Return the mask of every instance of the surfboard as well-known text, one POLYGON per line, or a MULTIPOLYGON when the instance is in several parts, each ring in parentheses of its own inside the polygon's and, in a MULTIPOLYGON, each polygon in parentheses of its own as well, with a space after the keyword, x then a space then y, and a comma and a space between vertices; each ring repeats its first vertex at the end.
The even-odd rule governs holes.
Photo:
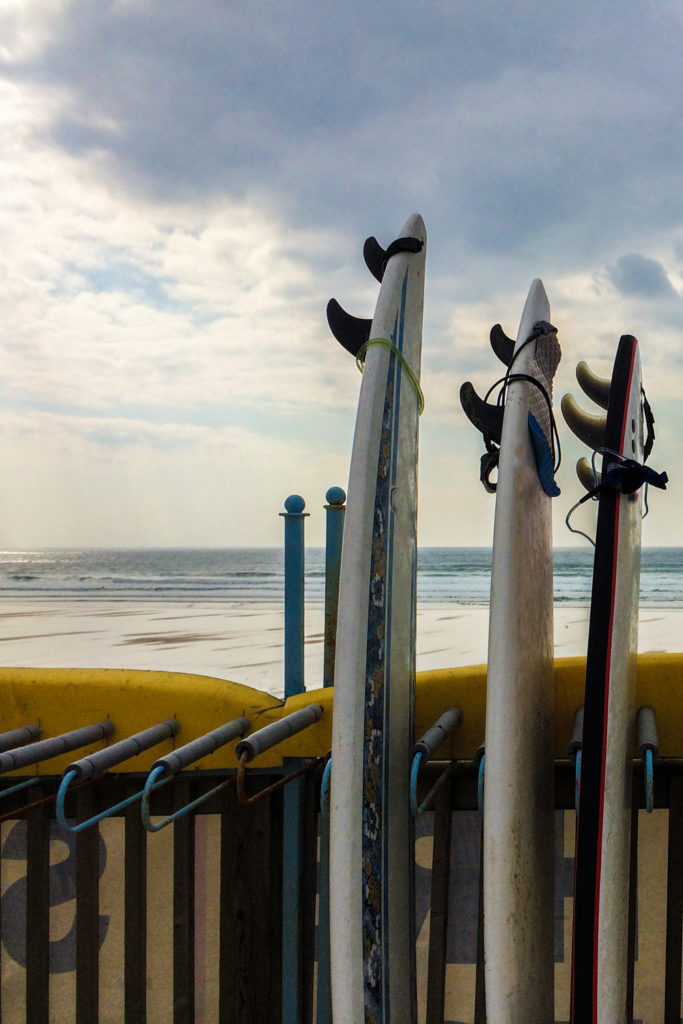
POLYGON ((330 827, 330 934, 333 1019, 348 1024, 412 1024, 416 1019, 415 953, 413 894, 414 832, 409 809, 410 760, 414 735, 416 575, 416 524, 418 425, 421 397, 419 386, 426 236, 422 217, 413 214, 403 226, 399 239, 384 251, 371 239, 365 245, 366 264, 382 282, 373 321, 350 317, 332 299, 327 316, 335 335, 349 351, 366 350, 352 451, 341 563, 334 690, 330 827))
MULTIPOLYGON (((549 455, 553 429, 551 410, 540 388, 525 378, 539 382, 551 402, 553 377, 561 355, 555 330, 549 323, 551 309, 541 280, 535 279, 528 293, 515 343, 500 344, 503 337, 498 324, 491 334, 492 347, 503 361, 509 362, 499 443, 492 559, 486 706, 483 838, 484 928, 486 1010, 488 1024, 541 1024, 554 1021, 553 843, 554 825, 553 755, 553 584, 551 496, 557 493, 552 468, 536 449, 543 438, 549 455)), ((474 403, 471 385, 463 385, 461 400, 471 419, 489 420, 492 432, 495 428, 492 407, 474 403)))
MULTIPOLYGON (((640 561, 642 486, 627 493, 607 484, 610 475, 619 474, 624 459, 643 463, 644 431, 640 359, 636 338, 624 334, 618 345, 611 381, 601 383, 580 363, 576 375, 585 393, 608 411, 601 419, 583 412, 569 395, 563 399, 562 409, 569 426, 594 449, 604 449, 598 510, 586 670, 581 769, 577 815, 571 991, 571 1020, 577 1024, 618 1024, 627 1020, 630 842, 640 561)), ((584 483, 590 483, 584 463, 579 475, 584 483)))

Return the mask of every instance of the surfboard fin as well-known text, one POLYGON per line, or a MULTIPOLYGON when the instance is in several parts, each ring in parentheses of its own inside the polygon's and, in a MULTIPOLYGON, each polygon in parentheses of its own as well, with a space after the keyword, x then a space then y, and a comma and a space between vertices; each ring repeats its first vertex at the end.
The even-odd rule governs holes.
POLYGON ((606 416, 587 413, 579 405, 571 394, 567 394, 562 397, 561 408, 565 421, 575 435, 594 451, 605 446, 606 416))
POLYGON ((600 377, 596 375, 585 361, 581 361, 576 368, 576 377, 579 384, 585 395, 603 409, 608 409, 611 381, 600 377))
POLYGON ((383 248, 374 236, 370 236, 364 244, 363 254, 366 265, 374 277, 381 283, 387 263, 390 258, 400 252, 409 252, 416 253, 421 251, 424 243, 421 239, 412 237, 400 237, 391 243, 387 249, 383 248))
POLYGON ((460 391, 460 402, 465 413, 473 424, 485 437, 499 445, 501 441, 504 412, 504 406, 493 405, 481 399, 475 390, 471 382, 467 381, 462 384, 460 391))
MULTIPOLYGON (((337 300, 333 298, 329 300, 326 311, 328 324, 332 333, 339 343, 355 357, 361 348, 369 338, 372 325, 372 319, 354 317, 343 309, 337 300)), ((383 248, 374 236, 370 236, 364 243, 363 254, 366 265, 375 278, 381 283, 388 262, 391 257, 402 252, 419 253, 425 244, 422 239, 408 236, 400 237, 391 243, 387 249, 383 248)))
POLYGON ((347 313, 341 306, 336 299, 332 298, 328 302, 326 310, 328 324, 333 335, 342 346, 355 357, 365 342, 369 339, 372 323, 372 319, 359 318, 347 313))
POLYGON ((535 322, 530 334, 518 343, 507 336, 499 322, 491 328, 489 339, 493 352, 507 368, 507 373, 490 388, 484 400, 478 397, 470 381, 462 385, 460 392, 461 404, 468 418, 483 435, 486 451, 481 460, 480 480, 488 492, 495 492, 496 487, 490 480, 491 474, 498 464, 505 404, 508 387, 522 381, 536 385, 529 395, 528 420, 529 434, 539 479, 544 492, 551 498, 561 493, 554 479, 560 460, 560 449, 552 407, 552 381, 561 356, 556 328, 543 319, 535 322), (524 364, 526 373, 513 373, 516 347, 519 354, 530 343, 534 343, 533 354, 524 364), (486 400, 498 388, 496 403, 490 403, 486 400))
POLYGON ((577 477, 587 492, 592 492, 596 486, 596 482, 592 466, 590 460, 584 456, 577 461, 576 468, 577 477))
POLYGON ((515 340, 507 336, 503 330, 501 325, 498 323, 491 328, 490 335, 490 344, 493 351, 503 364, 509 367, 512 361, 515 345, 515 340))
POLYGON ((473 424, 482 434, 486 450, 480 460, 480 480, 488 493, 495 493, 497 484, 491 481, 491 475, 498 467, 504 412, 504 406, 491 404, 480 398, 470 381, 463 383, 460 390, 460 399, 463 410, 473 424))
POLYGON ((363 247, 363 256, 367 267, 375 278, 381 283, 385 264, 386 250, 382 247, 374 236, 370 236, 366 240, 363 247))

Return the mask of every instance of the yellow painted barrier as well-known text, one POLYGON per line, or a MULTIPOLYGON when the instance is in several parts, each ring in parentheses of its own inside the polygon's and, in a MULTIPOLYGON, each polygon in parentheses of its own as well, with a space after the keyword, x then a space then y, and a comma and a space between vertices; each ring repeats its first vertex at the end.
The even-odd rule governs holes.
MULTIPOLYGON (((122 739, 165 719, 175 716, 181 725, 176 737, 118 766, 117 771, 147 771, 156 758, 241 715, 251 720, 251 733, 311 703, 320 704, 324 712, 319 722, 256 759, 254 764, 263 767, 281 766, 283 757, 324 755, 330 748, 333 710, 333 688, 311 690, 284 701, 252 687, 221 679, 170 672, 114 670, 0 668, 0 732, 33 723, 40 724, 43 739, 108 718, 116 725, 110 743, 122 739)), ((415 737, 419 738, 450 705, 461 707, 463 720, 436 756, 444 758, 470 759, 484 738, 486 695, 486 666, 477 666, 418 672, 416 687, 415 737)), ((683 756, 683 654, 648 654, 638 657, 637 706, 652 705, 656 710, 661 756, 683 756)), ((585 658, 568 658, 555 661, 556 701, 555 730, 555 757, 566 756, 575 710, 583 701, 585 658)), ((206 769, 237 768, 233 742, 204 759, 194 767, 206 769)), ((60 774, 70 761, 99 747, 95 746, 45 761, 36 769, 42 774, 60 774)))

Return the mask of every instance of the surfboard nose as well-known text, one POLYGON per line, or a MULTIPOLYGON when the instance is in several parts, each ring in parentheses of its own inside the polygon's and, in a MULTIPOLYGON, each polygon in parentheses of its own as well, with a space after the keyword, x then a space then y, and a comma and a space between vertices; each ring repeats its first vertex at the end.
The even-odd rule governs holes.
POLYGON ((413 213, 406 220, 400 232, 401 236, 405 236, 416 237, 422 240, 423 244, 426 244, 427 237, 426 228, 423 219, 419 213, 413 213))

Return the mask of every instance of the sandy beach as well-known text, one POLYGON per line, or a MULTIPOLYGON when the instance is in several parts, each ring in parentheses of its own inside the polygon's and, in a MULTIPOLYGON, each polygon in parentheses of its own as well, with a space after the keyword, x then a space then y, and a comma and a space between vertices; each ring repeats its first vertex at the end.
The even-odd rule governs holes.
MULTIPOLYGON (((278 603, 202 601, 109 600, 29 597, 6 601, 0 615, 0 662, 3 666, 136 668, 191 672, 224 678, 279 694, 283 692, 283 607, 278 603)), ((417 620, 417 668, 422 670, 486 662, 488 623, 488 607, 449 603, 419 605, 417 620)), ((679 650, 683 644, 683 608, 644 606, 640 613, 639 648, 641 652, 679 650)), ((561 605, 555 607, 555 647, 557 656, 585 655, 589 607, 561 605)), ((305 681, 308 689, 322 684, 323 636, 323 607, 314 602, 306 607, 305 681)))

